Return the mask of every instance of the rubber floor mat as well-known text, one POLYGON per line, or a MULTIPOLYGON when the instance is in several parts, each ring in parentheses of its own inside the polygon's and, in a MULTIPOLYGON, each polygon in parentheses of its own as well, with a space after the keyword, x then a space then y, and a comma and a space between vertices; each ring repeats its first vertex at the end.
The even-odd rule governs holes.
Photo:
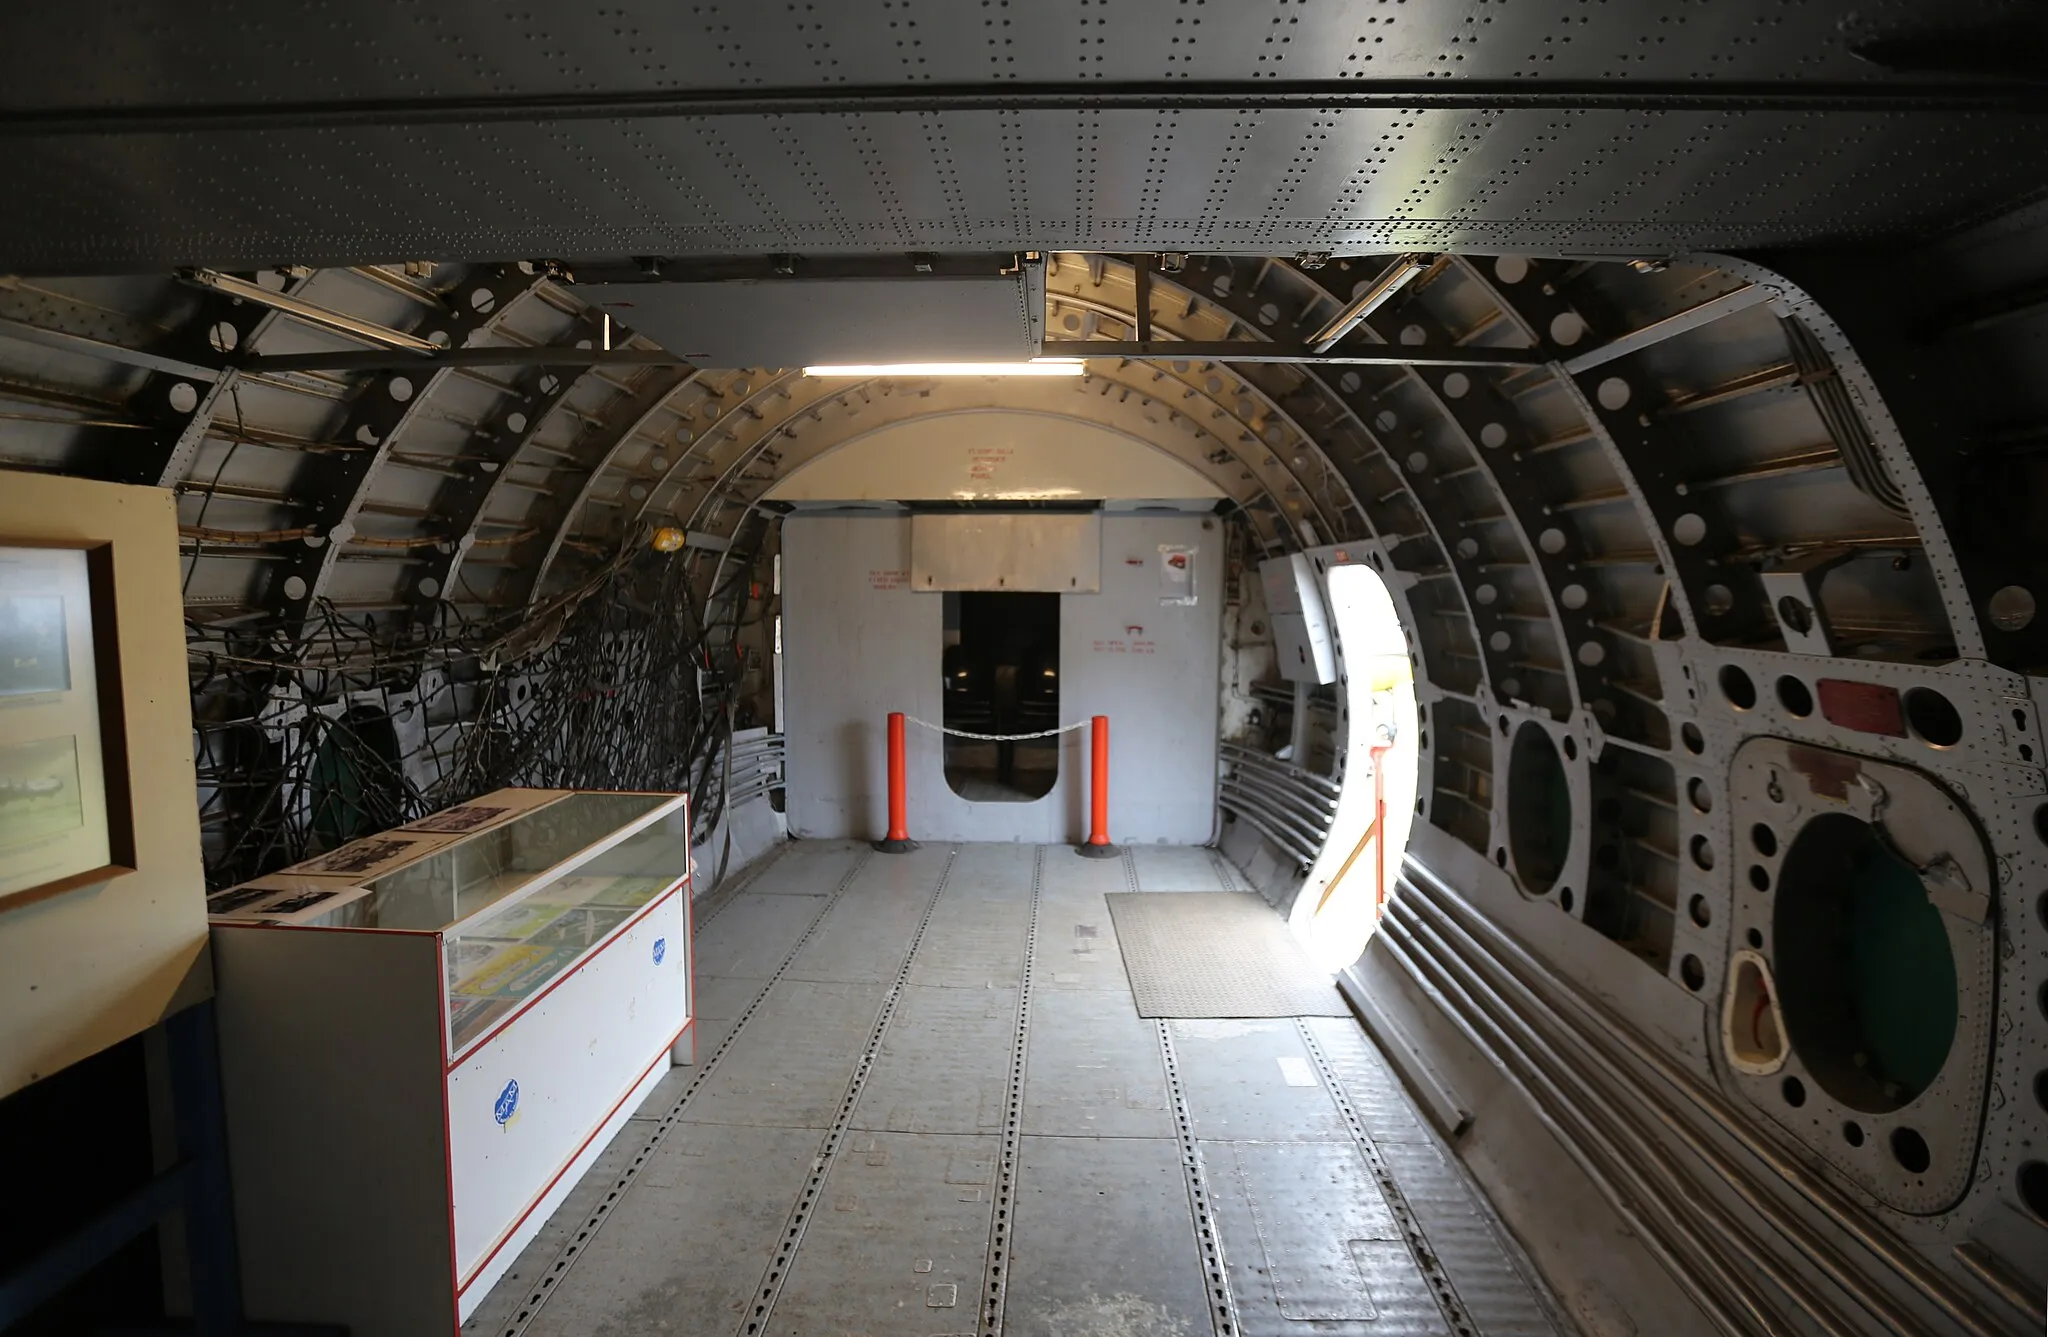
POLYGON ((1139 1014, 1149 1018, 1233 1018, 1349 1015, 1330 977, 1310 962, 1278 914, 1257 895, 1236 892, 1184 893, 1114 893, 1106 896, 1139 1014))

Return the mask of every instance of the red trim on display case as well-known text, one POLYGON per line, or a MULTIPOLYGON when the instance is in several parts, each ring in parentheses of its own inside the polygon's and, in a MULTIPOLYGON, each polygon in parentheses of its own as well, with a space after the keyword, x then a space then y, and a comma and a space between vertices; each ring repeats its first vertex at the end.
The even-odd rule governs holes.
MULTIPOLYGON (((628 1085, 625 1091, 536 1195, 532 1197, 523 1211, 501 1234, 494 1244, 465 1277, 451 1268, 451 1276, 456 1279, 457 1313, 460 1299, 476 1276, 484 1270, 531 1216, 534 1211, 553 1191, 563 1177, 653 1070, 667 1059, 675 1043, 695 1024, 692 1018, 672 1035, 655 1057, 628 1085)), ((451 1191, 451 1264, 453 1251, 452 1214, 452 1195, 451 1191)))

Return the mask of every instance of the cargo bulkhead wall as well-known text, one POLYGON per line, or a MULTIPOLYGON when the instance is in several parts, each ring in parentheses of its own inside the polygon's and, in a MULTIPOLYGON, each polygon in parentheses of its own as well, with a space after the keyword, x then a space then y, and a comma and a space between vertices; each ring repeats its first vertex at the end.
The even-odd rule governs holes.
MULTIPOLYGON (((1061 595, 1061 723, 1073 723, 1101 713, 1111 720, 1110 834, 1116 842, 1201 844, 1211 840, 1215 819, 1223 554, 1222 523, 1208 514, 1105 514, 1102 518, 1101 592, 1061 595), (1193 603, 1174 602, 1162 576, 1162 549, 1193 549, 1193 603)), ((878 838, 886 827, 886 716, 893 710, 936 723, 942 719, 943 593, 911 588, 911 518, 900 514, 796 515, 783 521, 783 639, 788 760, 787 810, 792 835, 811 838, 878 838)), ((910 832, 918 840, 1076 841, 1085 834, 1088 762, 1085 730, 1062 736, 1059 776, 1050 792, 1034 802, 975 803, 958 797, 945 780, 940 735, 912 724, 907 749, 910 832)))

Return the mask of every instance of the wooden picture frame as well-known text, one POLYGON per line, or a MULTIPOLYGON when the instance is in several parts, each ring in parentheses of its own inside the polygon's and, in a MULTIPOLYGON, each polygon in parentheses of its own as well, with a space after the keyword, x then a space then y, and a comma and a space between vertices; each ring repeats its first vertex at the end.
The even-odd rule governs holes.
POLYGON ((135 871, 136 855, 112 542, 0 537, 0 913, 135 871), (53 645, 61 662, 45 662, 53 645))

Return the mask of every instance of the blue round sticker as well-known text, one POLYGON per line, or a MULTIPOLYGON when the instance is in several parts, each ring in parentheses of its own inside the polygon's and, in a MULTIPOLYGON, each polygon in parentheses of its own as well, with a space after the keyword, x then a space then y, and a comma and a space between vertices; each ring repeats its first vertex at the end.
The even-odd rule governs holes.
POLYGON ((659 937, 654 942, 652 950, 652 958, 655 965, 659 965, 664 961, 666 950, 666 937, 659 937))
POLYGON ((509 1080, 498 1096, 494 1105, 494 1119, 502 1127, 512 1118, 516 1110, 520 1092, 517 1080, 509 1080))

